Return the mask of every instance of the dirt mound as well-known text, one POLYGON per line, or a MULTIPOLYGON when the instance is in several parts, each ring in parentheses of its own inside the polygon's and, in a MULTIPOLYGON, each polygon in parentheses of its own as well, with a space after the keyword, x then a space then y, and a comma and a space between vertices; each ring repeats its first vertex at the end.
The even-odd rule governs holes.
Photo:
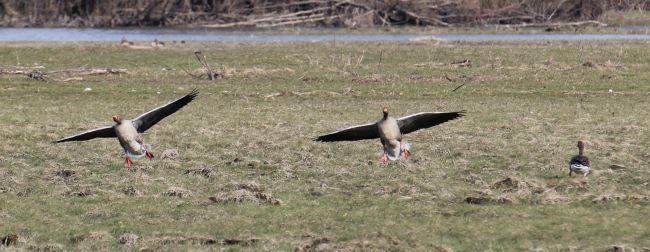
POLYGON ((262 192, 264 191, 262 187, 258 184, 255 182, 243 182, 245 183, 235 184, 236 188, 241 189, 242 189, 254 192, 262 192))
POLYGON ((228 245, 251 246, 257 244, 260 240, 255 238, 245 239, 226 239, 220 240, 210 237, 162 237, 157 239, 153 242, 164 246, 172 244, 191 244, 197 246, 222 245, 228 245))
POLYGON ((597 203, 601 203, 619 201, 645 202, 646 202, 650 201, 650 196, 648 195, 638 195, 634 194, 628 195, 621 193, 605 193, 607 194, 602 194, 594 197, 591 202, 597 203))
POLYGON ((184 198, 188 197, 192 195, 192 193, 191 191, 184 188, 178 187, 170 187, 165 193, 165 195, 175 197, 184 198))
POLYGON ((135 234, 129 233, 124 233, 126 234, 122 234, 118 239, 118 242, 121 244, 128 245, 126 246, 131 246, 135 245, 135 244, 139 238, 139 236, 135 234))
POLYGON ((164 246, 172 244, 189 244, 201 246, 216 244, 218 243, 218 240, 213 238, 207 237, 162 237, 155 240, 155 243, 159 244, 164 246))
POLYGON ((221 244, 224 245, 235 245, 246 246, 250 246, 254 245, 259 242, 259 239, 251 238, 253 239, 243 239, 245 240, 237 239, 226 239, 222 240, 221 244))
POLYGON ((633 252, 637 251, 646 252, 650 251, 650 248, 642 247, 644 248, 636 248, 623 245, 613 245, 606 250, 604 251, 611 252, 633 252))
POLYGON ((132 186, 128 186, 128 187, 123 188, 122 187, 121 192, 128 196, 139 196, 143 195, 143 192, 140 190, 132 186))
POLYGON ((0 186, 0 193, 10 192, 14 190, 13 189, 7 186, 0 186))
POLYGON ((316 239, 305 242, 299 245, 294 248, 294 252, 298 252, 317 251, 321 251, 323 250, 321 249, 326 247, 331 250, 329 247, 328 243, 330 243, 330 240, 326 238, 319 238, 321 239, 316 239))
POLYGON ((270 194, 262 192, 253 192, 248 190, 242 189, 233 191, 219 194, 218 196, 209 197, 210 200, 215 203, 235 203, 250 202, 265 203, 274 205, 278 205, 282 204, 282 201, 271 196, 270 194))
POLYGON ((253 182, 247 182, 245 183, 235 184, 233 190, 226 192, 221 193, 216 196, 209 197, 209 200, 214 203, 231 203, 254 202, 264 204, 278 205, 283 204, 281 200, 273 197, 270 193, 266 193, 257 183, 253 182))
POLYGON ((179 155, 179 150, 177 149, 168 149, 164 151, 163 151, 161 155, 160 156, 161 159, 174 159, 178 157, 179 155))
POLYGON ((0 239, 0 244, 5 246, 16 245, 18 242, 18 236, 14 234, 9 234, 0 239))
POLYGON ((500 190, 504 192, 514 192, 522 194, 538 193, 542 193, 545 189, 533 182, 518 178, 512 177, 507 177, 507 178, 493 182, 490 187, 490 189, 496 189, 500 190))
MULTIPOLYGON (((401 240, 381 233, 378 233, 362 239, 340 241, 336 241, 328 238, 320 237, 311 237, 311 239, 305 241, 294 247, 294 252, 319 251, 351 251, 389 251, 396 246, 403 247, 407 251, 425 251, 417 242, 401 240)), ((433 251, 442 251, 449 252, 454 250, 441 246, 435 246, 433 251)))
POLYGON ((194 167, 187 170, 186 170, 185 174, 196 175, 203 176, 207 178, 208 178, 214 175, 214 171, 213 168, 209 167, 194 167))
POLYGON ((67 178, 74 176, 76 173, 76 171, 69 169, 63 169, 55 171, 55 175, 60 177, 67 178))
POLYGON ((88 196, 93 195, 93 192, 88 189, 85 189, 77 191, 72 191, 72 190, 64 192, 63 195, 67 197, 84 197, 88 196))
POLYGON ((465 202, 469 204, 483 205, 488 204, 506 204, 513 203, 513 200, 505 196, 494 197, 486 196, 482 196, 474 197, 470 196, 465 199, 465 202))
POLYGON ((55 252, 64 251, 63 249, 63 245, 54 243, 55 244, 49 244, 38 246, 31 246, 30 245, 29 250, 39 252, 55 252))

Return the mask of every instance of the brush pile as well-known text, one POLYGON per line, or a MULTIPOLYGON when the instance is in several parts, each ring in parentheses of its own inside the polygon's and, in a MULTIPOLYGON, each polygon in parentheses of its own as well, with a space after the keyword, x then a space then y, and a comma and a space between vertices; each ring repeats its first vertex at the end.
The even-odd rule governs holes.
POLYGON ((129 26, 155 26, 196 25, 218 28, 233 28, 252 27, 259 28, 287 26, 348 27, 363 27, 405 25, 436 26, 489 24, 509 24, 570 22, 592 20, 609 10, 648 10, 650 3, 644 0, 579 0, 575 1, 559 0, 491 0, 487 1, 471 0, 432 0, 428 1, 372 0, 259 0, 237 1, 195 0, 116 0, 112 1, 90 0, 0 0, 0 25, 17 27, 28 26, 106 27, 129 26))

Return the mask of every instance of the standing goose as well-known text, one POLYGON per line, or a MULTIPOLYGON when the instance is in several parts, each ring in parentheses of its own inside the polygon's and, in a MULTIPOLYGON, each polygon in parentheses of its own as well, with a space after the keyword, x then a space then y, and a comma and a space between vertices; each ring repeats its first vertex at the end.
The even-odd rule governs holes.
POLYGON ((590 163, 589 158, 583 155, 584 151, 584 144, 582 141, 578 141, 577 146, 579 150, 579 154, 575 156, 572 157, 569 163, 569 175, 571 176, 573 172, 579 173, 583 173, 585 177, 589 173, 590 167, 590 163))
POLYGON ((390 160, 398 160, 402 158, 406 159, 410 154, 410 145, 402 140, 402 134, 407 134, 425 128, 429 128, 460 117, 464 116, 464 111, 454 112, 422 112, 396 119, 389 116, 389 111, 387 107, 383 107, 383 118, 377 122, 354 126, 347 128, 325 135, 320 136, 314 139, 316 141, 328 142, 339 141, 353 141, 379 138, 383 146, 383 153, 380 160, 380 164, 385 164, 390 160))
POLYGON ((89 130, 76 135, 70 136, 53 142, 58 143, 70 141, 84 141, 96 138, 112 138, 116 136, 125 152, 125 168, 130 169, 133 163, 131 158, 139 158, 145 155, 150 161, 154 157, 150 150, 150 145, 144 144, 141 134, 164 118, 174 113, 193 100, 199 93, 196 88, 192 92, 178 99, 143 114, 132 120, 126 120, 117 115, 112 116, 112 120, 116 123, 115 125, 89 130))

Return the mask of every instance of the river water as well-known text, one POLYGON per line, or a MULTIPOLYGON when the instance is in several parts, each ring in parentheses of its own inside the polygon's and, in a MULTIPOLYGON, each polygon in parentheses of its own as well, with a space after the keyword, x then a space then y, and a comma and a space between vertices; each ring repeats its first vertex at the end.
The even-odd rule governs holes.
MULTIPOLYGON (((322 33, 315 35, 311 34, 267 34, 256 32, 246 33, 242 31, 228 31, 209 29, 132 28, 101 29, 97 28, 0 28, 0 41, 68 42, 104 42, 108 41, 115 42, 125 36, 132 41, 151 41, 155 39, 163 41, 193 41, 248 42, 310 42, 333 41, 403 41, 423 39, 436 39, 452 41, 548 41, 565 40, 569 41, 582 40, 650 40, 650 35, 646 34, 563 34, 541 33, 519 34, 433 34, 429 35, 417 34, 327 34, 322 33)), ((645 27, 646 32, 650 27, 645 27)))

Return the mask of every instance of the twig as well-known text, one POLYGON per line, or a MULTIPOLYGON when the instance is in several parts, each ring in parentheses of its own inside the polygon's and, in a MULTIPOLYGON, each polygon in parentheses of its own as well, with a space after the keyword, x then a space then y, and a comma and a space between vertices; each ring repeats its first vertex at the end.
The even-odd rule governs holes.
POLYGON ((357 62, 358 63, 354 66, 357 67, 360 65, 364 58, 365 54, 365 48, 362 52, 362 55, 361 56, 357 62))
POLYGON ((452 92, 454 92, 462 87, 468 83, 464 83, 460 85, 451 91, 452 92))
POLYGON ((221 76, 221 74, 213 71, 212 70, 209 66, 206 58, 202 53, 201 51, 195 51, 194 53, 197 59, 203 66, 207 71, 208 78, 209 80, 213 80, 220 76, 221 76))

